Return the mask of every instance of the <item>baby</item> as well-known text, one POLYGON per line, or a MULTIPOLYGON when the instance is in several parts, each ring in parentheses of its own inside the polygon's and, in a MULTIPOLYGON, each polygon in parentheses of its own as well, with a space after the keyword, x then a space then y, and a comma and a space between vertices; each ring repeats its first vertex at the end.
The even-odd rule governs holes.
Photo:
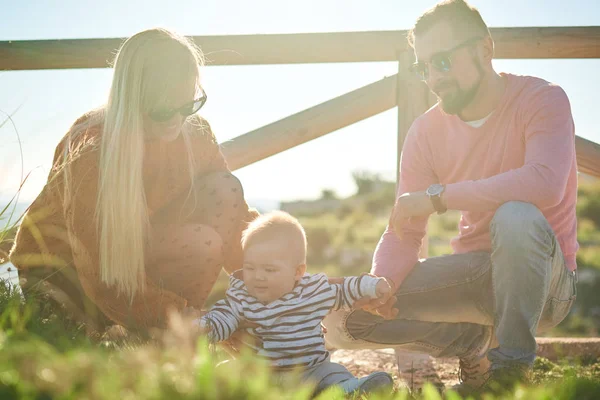
POLYGON ((247 328, 247 332, 258 345, 248 344, 261 357, 267 359, 277 372, 283 375, 287 372, 301 367, 303 380, 315 384, 315 394, 332 385, 338 385, 347 393, 357 392, 366 393, 383 390, 391 391, 393 384, 392 376, 384 372, 376 372, 360 379, 355 377, 342 365, 331 362, 329 353, 326 349, 321 324, 325 316, 332 310, 352 307, 354 302, 364 297, 377 298, 387 298, 391 293, 391 287, 385 279, 367 275, 345 278, 341 284, 330 284, 325 274, 306 274, 306 238, 304 230, 296 219, 284 212, 274 212, 260 216, 254 220, 243 233, 242 242, 244 253, 243 269, 230 277, 230 285, 225 299, 217 302, 211 310, 197 321, 212 343, 227 340, 242 323, 250 323, 256 327, 247 328))

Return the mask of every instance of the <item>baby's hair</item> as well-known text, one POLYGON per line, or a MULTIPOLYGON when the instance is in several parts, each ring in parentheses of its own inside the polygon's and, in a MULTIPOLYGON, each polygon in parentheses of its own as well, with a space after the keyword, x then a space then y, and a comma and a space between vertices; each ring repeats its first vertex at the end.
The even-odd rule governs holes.
POLYGON ((285 241, 286 248, 289 248, 291 254, 297 254, 299 257, 298 264, 306 264, 306 258, 307 246, 306 235, 304 229, 297 219, 286 212, 280 211, 274 211, 262 215, 251 222, 242 234, 241 244, 244 250, 255 244, 266 241, 273 240, 280 240, 285 241))

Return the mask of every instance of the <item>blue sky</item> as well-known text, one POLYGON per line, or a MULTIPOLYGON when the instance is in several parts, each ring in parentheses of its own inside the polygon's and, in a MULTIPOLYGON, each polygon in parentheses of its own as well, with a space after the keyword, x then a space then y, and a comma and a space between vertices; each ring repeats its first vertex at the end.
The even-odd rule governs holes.
MULTIPOLYGON (((437 1, 377 0, 230 1, 222 0, 178 1, 144 1, 0 0, 1 11, 0 40, 123 37, 153 26, 165 26, 187 35, 320 32, 409 29, 419 15, 437 1)), ((201 114, 210 121, 219 140, 224 141, 331 98, 395 73, 396 63, 351 63, 313 65, 209 67, 204 69, 203 80, 209 99, 201 114)), ((331 188, 344 196, 354 191, 351 172, 358 169, 367 169, 393 178, 396 160, 396 110, 384 113, 240 170, 236 173, 244 185, 247 198, 282 200, 317 197, 323 188, 331 188)), ((14 119, 23 144, 25 173, 34 171, 20 198, 25 201, 33 199, 44 184, 56 144, 79 115, 105 101, 112 72, 107 69, 82 70, 0 72, 0 110, 9 113, 21 106, 14 119)), ((570 97, 578 135, 600 142, 600 131, 594 114, 600 89, 600 60, 496 60, 496 70, 538 76, 561 85, 570 97)), ((527 26, 600 26, 600 1, 528 0, 472 0, 490 27, 527 26)), ((0 130, 0 202, 16 190, 21 172, 16 136, 13 127, 8 124, 0 130)))

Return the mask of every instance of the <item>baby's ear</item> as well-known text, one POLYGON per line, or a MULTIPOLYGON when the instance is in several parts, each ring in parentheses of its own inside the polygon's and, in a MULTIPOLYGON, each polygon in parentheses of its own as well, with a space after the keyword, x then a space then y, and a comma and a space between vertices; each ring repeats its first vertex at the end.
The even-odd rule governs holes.
POLYGON ((295 279, 298 281, 299 280, 303 277, 306 272, 306 264, 302 264, 297 266, 296 271, 295 279))

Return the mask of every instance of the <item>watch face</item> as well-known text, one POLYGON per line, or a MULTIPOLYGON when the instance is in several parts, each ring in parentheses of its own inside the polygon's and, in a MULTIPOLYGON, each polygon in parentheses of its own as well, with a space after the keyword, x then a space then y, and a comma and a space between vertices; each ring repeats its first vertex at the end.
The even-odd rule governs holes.
POLYGON ((432 196, 438 196, 443 192, 444 188, 444 186, 440 184, 433 184, 426 190, 427 195, 432 196))

